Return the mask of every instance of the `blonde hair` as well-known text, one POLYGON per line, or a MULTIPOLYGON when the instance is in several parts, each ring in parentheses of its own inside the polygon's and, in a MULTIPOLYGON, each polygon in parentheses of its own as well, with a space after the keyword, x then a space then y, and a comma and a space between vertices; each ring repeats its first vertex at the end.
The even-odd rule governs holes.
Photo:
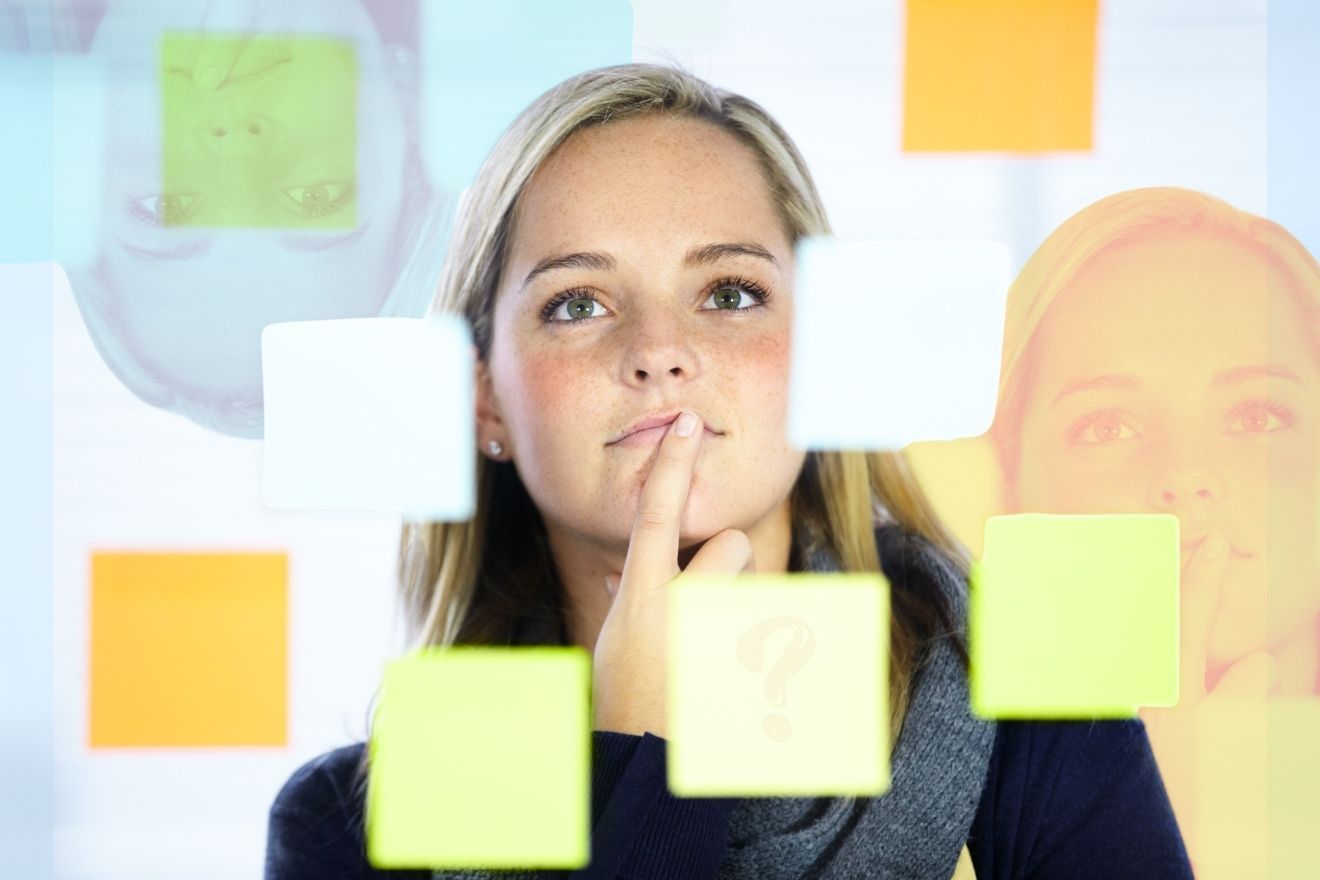
MULTIPOLYGON (((459 214, 432 312, 460 314, 470 323, 479 357, 486 359, 492 343, 492 310, 518 200, 528 180, 554 150, 580 129, 640 114, 661 113, 704 120, 733 135, 757 156, 790 238, 830 232, 826 215, 805 163, 786 133, 755 102, 715 88, 682 70, 646 64, 627 64, 590 71, 569 79, 541 95, 507 129, 479 171, 459 214)), ((463 644, 508 645, 520 621, 531 619, 543 625, 535 640, 561 644, 564 636, 558 584, 542 521, 513 466, 478 455, 476 512, 470 522, 404 522, 399 563, 401 596, 410 636, 417 647, 463 644)), ((845 572, 880 572, 874 528, 878 520, 893 522, 923 538, 966 577, 967 553, 940 523, 898 453, 809 453, 791 497, 795 562, 823 546, 831 549, 845 572)), ((895 740, 906 710, 909 684, 922 642, 943 635, 953 624, 940 597, 911 586, 895 592, 891 650, 891 718, 895 740)))
POLYGON ((1178 187, 1151 187, 1125 191, 1100 199, 1072 215, 1047 237, 1024 266, 1008 292, 996 415, 989 433, 998 451, 1010 508, 1016 506, 1016 487, 1023 411, 1036 369, 1042 324, 1053 307, 1085 269, 1101 255, 1120 245, 1183 234, 1221 237, 1255 251, 1280 266, 1296 283, 1289 292, 1303 317, 1304 328, 1311 336, 1314 351, 1320 358, 1320 265, 1301 243, 1277 223, 1245 211, 1208 194, 1178 187))

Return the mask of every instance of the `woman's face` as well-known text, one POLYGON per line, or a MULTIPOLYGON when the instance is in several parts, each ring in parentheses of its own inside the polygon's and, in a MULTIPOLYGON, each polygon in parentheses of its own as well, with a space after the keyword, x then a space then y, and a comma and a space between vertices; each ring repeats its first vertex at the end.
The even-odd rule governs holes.
POLYGON ((613 442, 643 417, 686 409, 698 412, 707 428, 681 523, 681 544, 686 548, 726 528, 749 530, 781 513, 806 456, 785 442, 793 250, 753 152, 706 121, 646 115, 577 132, 542 165, 523 192, 495 305, 492 350, 480 369, 482 394, 498 417, 486 419, 484 435, 499 438, 510 450, 519 474, 559 546, 588 544, 623 561, 643 484, 658 450, 658 437, 636 446, 613 442))
POLYGON ((376 28, 357 0, 205 3, 196 0, 163 3, 113 2, 92 46, 109 71, 103 212, 101 222, 102 283, 113 292, 112 310, 129 346, 171 386, 259 396, 261 388, 260 332, 270 322, 375 316, 389 291, 387 278, 403 196, 402 168, 406 143, 402 108, 376 28), (197 59, 199 47, 210 47, 220 67, 197 59))
POLYGON ((1208 532, 1222 533, 1231 546, 1226 580, 1209 647, 1209 663, 1222 666, 1250 652, 1281 643, 1311 623, 1320 607, 1320 573, 1314 548, 1317 535, 1317 405, 1320 395, 1315 353, 1302 329, 1287 275, 1265 257, 1225 238, 1184 235, 1114 247, 1085 270, 1055 305, 1040 330, 1039 357, 1023 412, 1017 494, 1020 511, 1084 514, 1152 512, 1179 516, 1185 561, 1195 543, 1208 532))

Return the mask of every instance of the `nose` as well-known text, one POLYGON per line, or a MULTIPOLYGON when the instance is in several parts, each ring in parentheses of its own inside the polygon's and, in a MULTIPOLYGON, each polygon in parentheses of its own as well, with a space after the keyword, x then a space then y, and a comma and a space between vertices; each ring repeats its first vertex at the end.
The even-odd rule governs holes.
POLYGON ((678 321, 653 317, 640 329, 628 350, 625 360, 626 381, 633 385, 675 384, 692 379, 698 374, 700 360, 689 343, 690 338, 678 321))
POLYGON ((225 108, 219 108, 211 114, 195 129, 196 141, 205 154, 218 158, 241 158, 258 156, 269 152, 277 134, 276 126, 273 120, 259 113, 237 111, 225 108))
POLYGON ((1190 512, 1210 507, 1223 499, 1225 492, 1224 480, 1217 470, 1207 463, 1188 454, 1179 454, 1171 457, 1155 473, 1148 490, 1148 501, 1153 509, 1162 512, 1190 512))

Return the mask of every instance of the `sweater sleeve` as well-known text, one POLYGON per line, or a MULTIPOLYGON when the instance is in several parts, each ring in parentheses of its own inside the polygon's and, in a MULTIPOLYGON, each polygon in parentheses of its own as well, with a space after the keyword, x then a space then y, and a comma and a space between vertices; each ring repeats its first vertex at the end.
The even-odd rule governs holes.
POLYGON ((999 722, 997 744, 969 844, 978 876, 987 880, 1099 880, 1112 877, 1192 880, 1191 866, 1144 728, 1139 720, 1059 722, 999 722))
MULTIPOLYGON (((736 799, 674 797, 667 788, 666 740, 648 733, 642 736, 593 730, 591 782, 591 863, 576 871, 541 871, 516 875, 581 880, 713 877, 724 857, 730 818, 736 799)), ((278 793, 269 815, 265 880, 352 880, 483 877, 483 872, 386 871, 374 868, 366 861, 362 798, 352 793, 352 779, 362 747, 357 746, 323 755, 298 769, 278 793)))

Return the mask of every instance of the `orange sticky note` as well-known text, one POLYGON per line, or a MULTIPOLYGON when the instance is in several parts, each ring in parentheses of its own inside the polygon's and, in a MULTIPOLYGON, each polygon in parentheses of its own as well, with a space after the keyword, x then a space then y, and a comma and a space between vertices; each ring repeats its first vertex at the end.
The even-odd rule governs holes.
POLYGON ((1092 148, 1097 15, 1098 0, 907 0, 904 94, 903 149, 911 152, 984 151, 1031 153, 1092 148))
POLYGON ((91 599, 89 743, 91 747, 134 747, 281 746, 287 743, 287 556, 282 553, 174 553, 94 552, 91 559, 91 599))

